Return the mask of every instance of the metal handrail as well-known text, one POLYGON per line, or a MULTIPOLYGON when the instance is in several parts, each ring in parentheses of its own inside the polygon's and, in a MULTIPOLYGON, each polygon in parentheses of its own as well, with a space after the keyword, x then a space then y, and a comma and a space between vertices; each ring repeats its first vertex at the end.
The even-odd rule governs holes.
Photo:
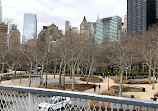
POLYGON ((98 101, 114 103, 121 104, 137 106, 153 108, 158 108, 158 102, 154 101, 141 100, 137 99, 128 98, 120 97, 107 96, 103 95, 93 94, 78 92, 66 91, 50 89, 39 88, 29 87, 18 86, 4 85, 0 85, 0 89, 2 90, 17 91, 30 93, 35 94, 44 94, 50 96, 59 96, 68 97, 84 99, 90 100, 94 100, 98 101))

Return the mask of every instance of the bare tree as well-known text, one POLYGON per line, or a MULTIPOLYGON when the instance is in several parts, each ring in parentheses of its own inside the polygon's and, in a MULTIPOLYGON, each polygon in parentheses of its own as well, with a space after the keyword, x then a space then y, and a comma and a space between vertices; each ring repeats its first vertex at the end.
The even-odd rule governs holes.
MULTIPOLYGON (((2 74, 4 70, 4 66, 6 63, 5 57, 8 51, 7 43, 7 39, 8 25, 4 23, 1 23, 0 26, 0 58, 1 68, 1 72, 2 74)), ((1 78, 0 80, 1 82, 1 78)))
POLYGON ((112 42, 108 42, 107 45, 104 46, 107 58, 108 58, 110 63, 112 64, 116 64, 119 68, 120 78, 120 85, 119 96, 122 96, 122 86, 123 74, 125 70, 128 65, 129 58, 128 60, 129 56, 130 58, 129 48, 127 44, 128 44, 128 40, 125 36, 125 38, 122 38, 121 41, 112 42))

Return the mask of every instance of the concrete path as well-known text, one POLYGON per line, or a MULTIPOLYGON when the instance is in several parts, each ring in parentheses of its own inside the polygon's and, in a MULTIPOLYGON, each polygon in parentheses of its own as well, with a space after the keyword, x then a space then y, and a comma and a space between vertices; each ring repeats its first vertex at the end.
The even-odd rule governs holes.
MULTIPOLYGON (((152 98, 158 91, 158 83, 156 83, 155 86, 155 90, 152 90, 152 85, 146 84, 138 85, 140 84, 134 85, 130 84, 130 85, 128 84, 123 86, 129 86, 138 87, 136 86, 140 87, 144 87, 146 91, 144 92, 126 92, 122 94, 127 95, 134 95, 136 98, 146 100, 150 100, 150 98, 152 98)), ((95 93, 93 88, 91 89, 87 89, 89 90, 84 91, 84 93, 88 93, 99 94, 101 93, 106 90, 108 89, 108 80, 107 78, 102 80, 104 81, 101 83, 96 83, 97 87, 96 91, 95 93), (99 92, 98 86, 99 84, 101 85, 101 89, 100 93, 99 92)), ((28 78, 24 78, 26 79, 22 79, 22 83, 21 84, 19 79, 15 79, 13 83, 12 80, 4 81, 3 80, 1 84, 7 85, 11 85, 24 86, 28 87, 28 84, 25 82, 28 81, 28 78)), ((54 80, 58 81, 59 76, 57 75, 56 74, 56 79, 53 79, 54 75, 48 75, 48 78, 52 78, 50 80, 51 83, 54 80)), ((84 82, 85 84, 88 82, 80 81, 80 78, 79 77, 75 77, 76 82, 79 83, 83 84, 84 82)), ((114 85, 118 85, 120 84, 115 84, 113 80, 111 79, 109 79, 109 85, 110 87, 114 85)), ((34 82, 31 86, 31 87, 35 87, 39 85, 38 82, 34 82)), ((69 82, 70 78, 71 77, 66 77, 66 81, 67 79, 69 82)), ((90 82, 88 83, 93 84, 95 83, 91 83, 90 82)), ((45 79, 45 76, 44 77, 45 79)))

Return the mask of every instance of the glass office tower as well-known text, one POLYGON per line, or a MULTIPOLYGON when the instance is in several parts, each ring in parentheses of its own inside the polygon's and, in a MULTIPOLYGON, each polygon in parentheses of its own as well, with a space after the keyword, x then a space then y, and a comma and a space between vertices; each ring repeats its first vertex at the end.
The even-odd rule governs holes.
POLYGON ((23 33, 22 40, 22 44, 24 44, 30 39, 36 39, 37 37, 37 18, 36 14, 26 13, 24 14, 24 18, 23 33))
POLYGON ((156 0, 127 0, 127 31, 128 33, 135 32, 142 32, 149 29, 148 28, 148 27, 155 23, 156 23, 156 0))
POLYGON ((114 16, 110 17, 101 19, 98 19, 96 23, 96 33, 94 39, 97 43, 101 44, 106 41, 116 41, 120 40, 121 33, 122 23, 122 18, 118 16, 114 16))

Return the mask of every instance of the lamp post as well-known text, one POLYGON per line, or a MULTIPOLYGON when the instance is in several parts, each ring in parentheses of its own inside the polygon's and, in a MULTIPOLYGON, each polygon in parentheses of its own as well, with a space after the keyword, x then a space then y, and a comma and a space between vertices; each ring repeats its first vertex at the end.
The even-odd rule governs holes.
POLYGON ((110 89, 109 86, 109 71, 108 74, 108 91, 110 89))

